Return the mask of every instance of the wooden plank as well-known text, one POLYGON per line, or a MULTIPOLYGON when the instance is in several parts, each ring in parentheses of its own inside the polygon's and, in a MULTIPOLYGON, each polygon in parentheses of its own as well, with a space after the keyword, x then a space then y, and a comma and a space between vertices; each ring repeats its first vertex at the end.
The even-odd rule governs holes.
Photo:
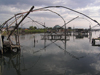
POLYGON ((21 46, 19 45, 11 45, 13 49, 14 48, 19 48, 21 46))

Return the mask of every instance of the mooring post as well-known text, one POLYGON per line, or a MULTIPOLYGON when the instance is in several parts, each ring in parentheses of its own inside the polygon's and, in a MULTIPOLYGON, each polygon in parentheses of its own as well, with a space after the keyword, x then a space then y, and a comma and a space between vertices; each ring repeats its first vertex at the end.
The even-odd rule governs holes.
POLYGON ((95 45, 95 39, 92 39, 92 45, 95 45))
POLYGON ((66 39, 66 22, 65 24, 65 41, 66 39))

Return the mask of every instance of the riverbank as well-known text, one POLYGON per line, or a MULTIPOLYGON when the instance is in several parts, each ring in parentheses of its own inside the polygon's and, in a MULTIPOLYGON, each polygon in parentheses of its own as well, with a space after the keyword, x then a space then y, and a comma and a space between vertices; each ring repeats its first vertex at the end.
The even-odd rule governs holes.
POLYGON ((43 29, 38 29, 34 30, 28 30, 20 31, 20 33, 26 33, 24 34, 33 33, 43 33, 47 31, 45 28, 45 30, 43 29))
MULTIPOLYGON (((20 34, 25 34, 38 33, 44 33, 48 31, 45 29, 41 29, 29 30, 21 30, 20 28, 19 33, 20 34)), ((2 34, 3 35, 7 35, 8 34, 5 30, 2 34)), ((9 32, 10 34, 10 31, 9 32)), ((15 30, 15 32, 16 32, 16 31, 15 30)))

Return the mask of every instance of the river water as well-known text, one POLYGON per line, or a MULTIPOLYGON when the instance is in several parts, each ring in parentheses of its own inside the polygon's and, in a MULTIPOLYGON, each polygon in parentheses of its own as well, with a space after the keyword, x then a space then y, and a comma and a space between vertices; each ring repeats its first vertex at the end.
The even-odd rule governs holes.
POLYGON ((100 75, 100 45, 99 47, 100 41, 97 41, 95 46, 92 46, 91 41, 92 38, 98 37, 100 32, 92 32, 92 36, 87 36, 81 37, 71 36, 66 38, 70 39, 66 41, 64 40, 42 40, 41 37, 42 34, 34 34, 20 35, 20 37, 21 51, 17 53, 9 54, 7 54, 1 57, 0 60, 0 75, 100 75))

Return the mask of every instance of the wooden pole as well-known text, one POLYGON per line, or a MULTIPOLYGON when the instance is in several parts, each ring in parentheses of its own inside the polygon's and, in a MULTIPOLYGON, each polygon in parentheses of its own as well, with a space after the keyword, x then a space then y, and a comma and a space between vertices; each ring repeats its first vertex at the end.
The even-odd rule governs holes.
POLYGON ((29 14, 33 9, 34 7, 33 5, 32 7, 22 19, 17 25, 11 32, 8 37, 9 40, 9 38, 13 33, 15 30, 15 29, 19 28, 18 27, 21 23, 29 14))
POLYGON ((0 34, 0 43, 1 49, 0 47, 1 53, 2 55, 3 53, 3 45, 1 36, 1 32, 0 34))

